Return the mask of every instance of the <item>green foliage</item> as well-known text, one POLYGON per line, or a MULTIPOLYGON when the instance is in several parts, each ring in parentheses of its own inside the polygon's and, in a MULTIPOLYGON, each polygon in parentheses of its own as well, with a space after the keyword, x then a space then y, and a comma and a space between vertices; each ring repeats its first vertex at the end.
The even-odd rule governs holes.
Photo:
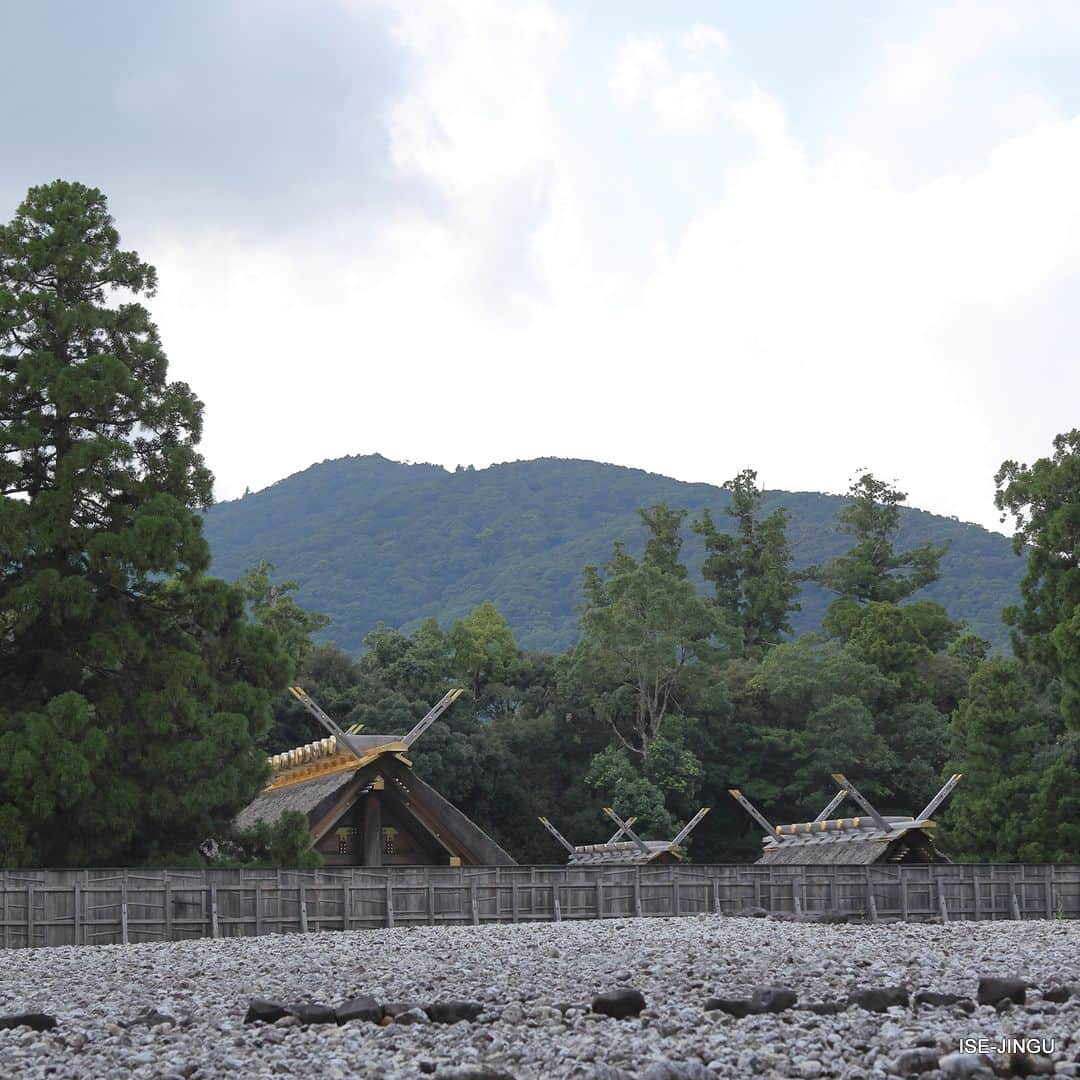
POLYGON ((328 615, 308 611, 298 605, 289 594, 299 588, 294 580, 273 584, 270 577, 274 569, 273 564, 261 559, 256 566, 249 568, 237 583, 247 601, 252 619, 273 631, 296 667, 309 656, 313 647, 311 636, 329 625, 331 621, 328 615))
POLYGON ((933 793, 946 752, 944 734, 948 717, 907 685, 890 660, 885 670, 875 662, 876 649, 869 654, 833 641, 824 642, 808 637, 772 649, 747 685, 750 701, 742 706, 754 717, 759 735, 768 751, 765 773, 776 778, 761 791, 778 817, 792 821, 812 819, 829 795, 832 772, 844 771, 873 798, 879 798, 886 813, 914 813, 933 793))
POLYGON ((0 670, 5 691, 0 707, 0 818, 19 827, 2 858, 35 864, 123 864, 191 853, 200 841, 225 826, 258 789, 267 767, 254 742, 269 722, 269 698, 284 682, 289 666, 273 634, 246 621, 241 592, 203 575, 210 560, 197 511, 210 503, 211 477, 195 448, 201 432, 201 404, 186 385, 167 381, 167 363, 156 328, 136 296, 153 294, 157 274, 133 252, 124 252, 100 191, 59 181, 31 190, 10 224, 0 227, 0 670))
POLYGON ((1033 671, 1012 658, 993 657, 972 675, 969 696, 955 715, 951 727, 951 748, 957 768, 965 777, 950 801, 948 838, 955 856, 971 860, 1046 861, 1064 857, 1074 859, 1078 850, 1076 817, 1057 816, 1061 795, 1074 806, 1080 786, 1074 769, 1065 793, 1059 790, 1068 763, 1061 754, 1062 720, 1052 687, 1039 687, 1033 671))
POLYGON ((661 834, 672 835, 675 829, 675 822, 665 805, 665 794, 657 783, 643 775, 623 747, 609 746, 594 758, 585 781, 609 801, 624 820, 632 816, 639 818, 633 827, 638 834, 661 834))
POLYGON ((1030 544, 1026 573, 1021 584, 1022 605, 1006 608, 1004 618, 1015 629, 1012 637, 1014 652, 1035 662, 1061 679, 1063 691, 1062 708, 1071 726, 1080 731, 1080 428, 1055 437, 1053 458, 1041 458, 1031 466, 1005 461, 996 476, 996 507, 1013 515, 1016 528, 1013 545, 1018 555, 1030 544))
POLYGON ((735 522, 735 533, 720 532, 707 507, 693 524, 694 531, 703 537, 706 555, 702 569, 702 576, 713 585, 717 602, 729 622, 742 632, 744 656, 758 655, 792 632, 791 613, 799 611, 800 576, 792 570, 793 555, 786 536, 789 515, 782 506, 763 518, 760 514, 765 492, 756 486, 756 472, 746 469, 725 484, 732 492, 731 505, 723 512, 735 522))
POLYGON ((266 867, 295 869, 320 867, 324 861, 322 855, 313 849, 307 815, 297 811, 286 811, 272 824, 260 821, 251 830, 232 834, 229 847, 236 854, 227 861, 233 864, 252 867, 266 867))
MULTIPOLYGON (((725 513, 732 494, 714 485, 690 484, 614 465, 547 458, 450 473, 434 465, 405 465, 368 455, 323 462, 245 498, 216 505, 205 518, 216 573, 231 581, 263 557, 276 564, 282 576, 299 582, 294 598, 302 607, 328 613, 335 621, 317 636, 358 654, 365 635, 380 622, 410 632, 431 616, 445 628, 489 598, 504 615, 522 649, 561 651, 579 639, 580 567, 605 563, 617 539, 638 559, 646 543, 638 508, 664 503, 698 517, 708 509, 719 532, 734 533, 737 523, 725 513)), ((1017 600, 1022 568, 1005 536, 957 521, 900 506, 896 550, 948 544, 939 579, 918 594, 936 602, 1000 650, 1008 646, 1008 632, 1000 623, 1000 608, 1017 600)), ((851 538, 834 530, 834 516, 847 502, 839 496, 775 491, 761 494, 758 521, 786 508, 795 571, 826 563, 845 552, 851 538)), ((818 630, 831 594, 807 580, 790 617, 794 635, 818 630)), ((690 532, 681 553, 690 579, 705 593, 701 572, 706 555, 703 535, 690 532)))
POLYGON ((855 543, 849 550, 815 571, 814 576, 822 585, 843 597, 862 602, 897 603, 938 579, 940 562, 948 550, 948 544, 937 546, 927 543, 906 552, 896 552, 894 544, 900 532, 900 504, 906 501, 908 495, 866 472, 852 483, 849 492, 850 503, 837 515, 837 529, 855 538, 855 543))
POLYGON ((477 608, 454 624, 447 637, 447 644, 451 651, 453 672, 471 688, 475 698, 479 698, 482 686, 486 683, 506 681, 511 676, 518 659, 518 650, 511 631, 505 619, 490 600, 486 600, 477 608))
POLYGON ((648 774, 652 747, 660 735, 665 717, 671 712, 683 711, 708 679, 710 666, 731 651, 734 637, 717 608, 704 600, 685 577, 670 570, 677 553, 656 523, 667 520, 660 514, 645 518, 653 533, 645 557, 639 564, 617 544, 602 576, 594 566, 585 569, 581 640, 573 651, 568 677, 587 697, 596 713, 609 724, 620 745, 640 758, 648 774))

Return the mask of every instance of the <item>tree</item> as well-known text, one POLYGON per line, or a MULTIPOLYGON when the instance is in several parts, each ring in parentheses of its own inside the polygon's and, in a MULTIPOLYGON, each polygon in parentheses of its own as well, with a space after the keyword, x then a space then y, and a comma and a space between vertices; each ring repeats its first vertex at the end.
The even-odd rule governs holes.
MULTIPOLYGON (((590 688, 594 708, 609 724, 619 743, 641 760, 647 775, 651 751, 669 712, 685 710, 692 694, 708 677, 708 665, 731 652, 734 636, 716 607, 702 598, 686 578, 665 568, 670 561, 666 555, 637 562, 617 543, 602 575, 596 567, 585 567, 580 642, 573 652, 570 673, 577 686, 590 688)), ((665 548, 654 532, 654 553, 665 548)))
POLYGON ((1080 732, 1080 428, 1055 437, 1053 458, 1041 458, 1031 466, 1005 461, 995 477, 997 488, 995 504, 1004 514, 1011 513, 1015 521, 1014 548, 1018 555, 1028 549, 1027 571, 1021 583, 1022 606, 1007 608, 1002 616, 1013 629, 1012 640, 1015 653, 1040 665, 1062 680, 1062 709, 1068 723, 1080 732))
POLYGON ((309 822, 306 814, 293 810, 286 810, 272 823, 260 821, 247 831, 233 833, 224 844, 225 856, 230 863, 253 867, 313 868, 323 865, 323 856, 313 848, 309 822))
MULTIPOLYGON (((969 696, 955 715, 951 727, 951 745, 954 763, 965 779, 952 797, 948 812, 949 840, 954 856, 975 860, 1042 861, 1062 856, 1058 830, 1071 829, 1076 840, 1075 817, 1037 820, 1031 809, 1041 793, 1044 811, 1049 808, 1059 776, 1054 768, 1056 732, 1062 726, 1056 702, 1033 682, 1033 673, 1013 658, 992 657, 972 675, 969 696)), ((1074 772, 1071 786, 1074 811, 1079 787, 1074 772)), ((1077 849, 1073 844, 1068 857, 1075 858, 1077 849)))
POLYGON ((866 472, 852 483, 849 492, 851 502, 837 514, 837 531, 855 537, 855 542, 850 551, 811 571, 813 578, 842 597, 861 602, 879 602, 898 603, 938 578, 940 561, 949 546, 926 544, 905 552, 897 552, 893 544, 900 530, 900 505, 908 499, 905 493, 866 472))
POLYGON ((201 840, 227 825, 263 782, 267 763, 254 742, 269 722, 269 701, 288 676, 288 661, 273 633, 246 620, 242 592, 204 575, 210 561, 198 511, 210 504, 212 479, 197 450, 203 406, 185 384, 167 381, 167 363, 156 328, 136 297, 154 294, 157 273, 133 252, 122 251, 103 194, 80 184, 60 181, 31 189, 10 223, 0 227, 0 682, 0 821, 18 824, 19 836, 3 858, 54 865, 127 863, 190 853, 201 840))
POLYGON ((756 486, 756 471, 745 469, 724 485, 732 491, 732 503, 724 512, 736 522, 735 533, 720 532, 707 509, 691 527, 703 537, 707 553, 702 572, 705 579, 714 585, 716 601, 731 624, 742 629, 744 656, 757 656, 792 632, 790 614, 801 609, 797 601, 802 579, 792 568, 792 554, 786 535, 789 514, 781 507, 763 519, 759 514, 765 491, 756 486))
POLYGON ((506 620, 491 601, 487 600, 453 625, 447 636, 447 643, 451 651, 453 672, 471 688, 474 699, 479 700, 483 683, 503 682, 510 677, 518 661, 518 649, 506 620))
POLYGON ((311 635, 328 626, 332 621, 328 615, 302 609, 289 594, 297 590, 298 584, 291 580, 275 584, 270 580, 274 565, 262 559, 256 566, 249 568, 237 583, 246 598, 251 615, 256 621, 272 630, 298 669, 314 648, 311 635))
POLYGON ((674 577, 683 579, 687 577, 687 570, 680 560, 682 545, 681 527, 688 513, 684 510, 672 510, 666 504, 662 503, 647 509, 639 509, 638 513, 649 534, 642 560, 644 564, 652 566, 674 577))

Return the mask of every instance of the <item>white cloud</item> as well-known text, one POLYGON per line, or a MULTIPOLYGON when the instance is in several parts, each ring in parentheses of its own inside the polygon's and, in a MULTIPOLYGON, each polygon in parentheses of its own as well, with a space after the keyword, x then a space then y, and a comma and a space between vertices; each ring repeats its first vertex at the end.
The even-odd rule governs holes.
MULTIPOLYGON (((792 127, 781 95, 735 69, 702 63, 679 36, 625 39, 610 70, 610 100, 585 102, 566 93, 572 26, 540 3, 405 6, 399 34, 419 73, 387 118, 395 165, 437 193, 440 212, 396 215, 372 230, 343 219, 337 230, 256 249, 229 236, 161 235, 142 248, 161 267, 162 295, 155 305, 177 377, 187 378, 208 402, 207 454, 225 496, 263 485, 321 458, 366 451, 451 465, 554 454, 612 461, 718 483, 749 463, 773 487, 840 490, 858 464, 899 480, 917 505, 994 525, 991 476, 1003 457, 1031 458, 1044 451, 1080 391, 1071 357, 1070 283, 1080 275, 1080 121, 1034 107, 974 163, 935 169, 918 181, 900 180, 878 142, 846 136, 824 152, 792 127), (608 214, 632 250, 652 242, 644 223, 622 206, 669 213, 668 237, 644 272, 625 270, 617 292, 602 274, 595 221, 608 214), (1038 408, 1003 388, 1032 388, 1038 408), (683 190, 676 183, 696 168, 702 178, 683 190), (1058 332, 1032 333, 1033 320, 1058 332)), ((900 85, 966 93, 962 72, 946 79, 909 73, 900 85)))
POLYGON ((693 26, 691 30, 680 36, 680 42, 687 51, 699 53, 715 50, 721 53, 729 52, 730 46, 728 38, 720 29, 704 24, 699 23, 693 26))
POLYGON ((660 38, 650 37, 630 36, 619 48, 609 82, 610 87, 617 100, 629 105, 635 104, 648 98, 666 83, 670 77, 670 62, 666 46, 660 38))
MULTIPOLYGON (((625 106, 647 105, 664 128, 676 131, 692 132, 705 130, 723 118, 729 96, 728 88, 715 67, 686 67, 684 55, 673 63, 669 44, 662 38, 631 36, 622 43, 617 53, 609 83, 614 98, 625 106)), ((700 63, 705 52, 724 53, 729 49, 726 36, 717 29, 699 24, 690 31, 674 38, 686 53, 700 63)))

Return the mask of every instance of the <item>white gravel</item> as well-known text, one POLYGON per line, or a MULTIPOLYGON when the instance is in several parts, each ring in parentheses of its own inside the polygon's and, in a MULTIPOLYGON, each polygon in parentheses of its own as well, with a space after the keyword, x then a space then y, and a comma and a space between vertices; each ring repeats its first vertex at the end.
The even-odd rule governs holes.
MULTIPOLYGON (((830 1017, 797 1010, 740 1019, 702 1009, 707 997, 748 997, 755 986, 791 986, 801 1003, 842 1000, 854 989, 894 986, 975 996, 979 976, 1019 977, 1042 989, 1080 983, 1080 923, 1059 922, 850 925, 807 925, 762 919, 699 917, 505 926, 411 928, 139 945, 0 951, 0 1015, 41 1011, 58 1017, 54 1031, 0 1030, 0 1077, 90 1077, 94 1078, 262 1076, 359 1077, 464 1076, 467 1068, 518 1078, 594 1077, 599 1080, 636 1076, 657 1080, 701 1077, 866 1077, 898 1073, 902 1052, 924 1046, 924 1064, 959 1050, 960 1039, 1016 1037, 1055 1041, 1054 1050, 1034 1065, 1065 1076, 1080 1074, 1080 997, 1054 1006, 1029 990, 1028 1005, 1001 1012, 984 1005, 969 1016, 956 1008, 896 1008, 879 1015, 854 1007, 830 1017), (270 1025, 242 1023, 250 997, 337 1004, 359 994, 424 1006, 440 1000, 465 999, 485 1004, 477 1022, 298 1026, 293 1018, 270 1025), (648 1008, 635 1019, 615 1020, 588 1012, 592 994, 629 985, 643 992, 648 1008), (120 1026, 149 1007, 176 1019, 152 1028, 120 1026)), ((948 1058, 924 1077, 976 1075, 973 1059, 948 1058)), ((1007 1056, 988 1059, 1004 1070, 1007 1056)))

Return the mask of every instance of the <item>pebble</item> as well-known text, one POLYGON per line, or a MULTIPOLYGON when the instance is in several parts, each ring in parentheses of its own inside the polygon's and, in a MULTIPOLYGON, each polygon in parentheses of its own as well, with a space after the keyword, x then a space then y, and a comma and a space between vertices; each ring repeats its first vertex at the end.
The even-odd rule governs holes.
MULTIPOLYGON (((515 1080, 703 1080, 707 1077, 883 1079, 903 1075, 979 1080, 1010 1064, 999 1055, 959 1054, 960 1039, 1023 1036, 1055 1041, 1054 1074, 1067 1077, 1080 1073, 1080 996, 1053 1003, 1046 991, 1080 984, 1080 923, 1048 921, 883 925, 807 923, 733 917, 697 916, 468 927, 407 927, 305 935, 3 951, 0 1017, 43 1013, 57 1019, 53 1030, 0 1029, 0 1077, 186 1078, 308 1076, 376 1078, 511 1077, 515 1080), (310 1024, 288 1013, 267 1022, 243 1023, 252 999, 285 1008, 321 1002, 333 1010, 354 1002, 354 1022, 310 1024), (992 1004, 973 1006, 980 979, 1021 980, 1036 1003, 998 1013, 992 1004), (780 987, 798 998, 781 1013, 750 1011, 742 1018, 704 1009, 711 999, 750 1004, 755 991, 780 987), (847 1006, 852 994, 901 989, 920 1005, 886 1004, 884 1013, 847 1006), (641 1008, 619 1020, 588 1009, 594 997, 641 993, 641 1008), (120 1025, 141 1016, 175 1018, 175 1023, 120 1025), (433 1023, 429 1009, 446 1004, 443 1023, 433 1023), (944 1004, 955 996, 974 1012, 944 1004), (371 1023, 375 1002, 387 1017, 371 1023)), ((1022 1068, 1047 1068, 1034 1058, 1022 1068)))

